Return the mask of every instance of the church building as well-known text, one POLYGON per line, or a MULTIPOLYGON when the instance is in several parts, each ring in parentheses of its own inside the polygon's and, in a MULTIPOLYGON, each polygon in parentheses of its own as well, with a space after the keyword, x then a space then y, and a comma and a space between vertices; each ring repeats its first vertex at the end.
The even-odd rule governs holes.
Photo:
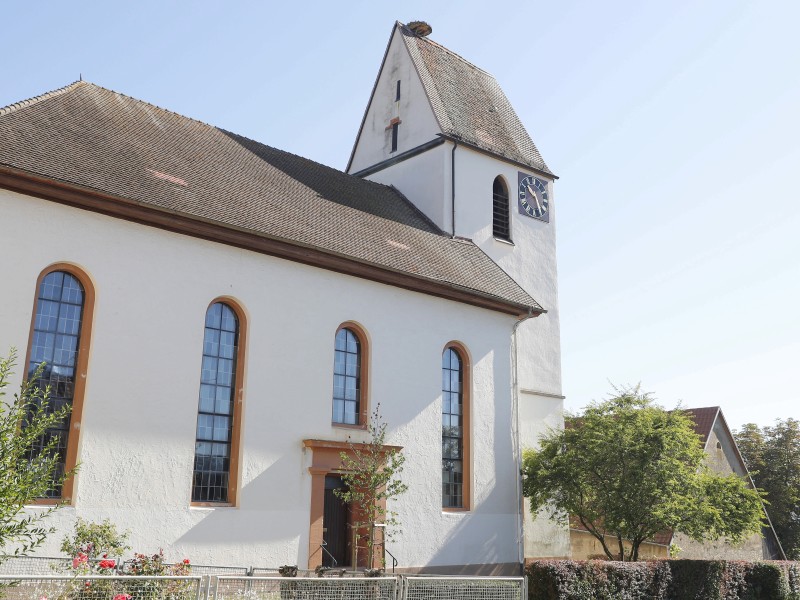
POLYGON ((0 321, 0 353, 19 349, 15 387, 41 364, 55 404, 72 406, 69 420, 55 430, 64 469, 80 470, 38 503, 67 502, 50 518, 57 531, 38 552, 52 557, 76 520, 109 521, 131 532, 131 547, 203 564, 314 567, 353 566, 351 512, 332 492, 342 486, 340 454, 369 439, 366 425, 376 408, 388 426, 386 444, 401 449, 406 459, 402 479, 409 489, 390 504, 402 528, 384 547, 405 572, 516 573, 526 558, 565 557, 571 552, 568 529, 530 515, 521 497, 520 456, 546 428, 563 426, 555 233, 554 176, 493 76, 430 39, 429 25, 395 23, 345 173, 84 81, 0 109, 0 231, 7 253, 0 266, 4 295, 0 321))

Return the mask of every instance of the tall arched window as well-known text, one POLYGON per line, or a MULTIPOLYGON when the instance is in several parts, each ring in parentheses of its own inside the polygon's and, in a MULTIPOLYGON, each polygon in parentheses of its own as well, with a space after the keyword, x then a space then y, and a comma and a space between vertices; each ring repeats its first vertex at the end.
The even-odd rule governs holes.
MULTIPOLYGON (((70 414, 57 426, 50 428, 32 449, 29 458, 34 458, 53 438, 59 457, 56 475, 58 481, 66 470, 73 469, 77 461, 78 432, 81 419, 87 367, 93 292, 87 276, 70 265, 55 265, 41 274, 38 284, 27 362, 27 376, 29 380, 33 378, 38 368, 44 364, 36 385, 50 388, 50 406, 54 409, 71 406, 70 414)), ((68 498, 72 496, 74 481, 70 478, 60 485, 54 483, 45 496, 49 499, 68 498)))
POLYGON ((206 312, 203 348, 192 493, 192 503, 218 503, 235 504, 235 477, 238 471, 238 435, 241 417, 237 408, 237 380, 242 374, 240 354, 243 336, 240 332, 240 319, 233 307, 225 302, 213 302, 206 312))
POLYGON ((506 184, 500 176, 495 178, 493 185, 493 233, 494 237, 511 242, 510 229, 509 195, 506 184))
POLYGON ((364 358, 366 342, 365 337, 354 325, 348 323, 339 327, 335 339, 333 399, 333 424, 363 425, 365 421, 365 408, 366 370, 364 366, 364 358))
POLYGON ((466 509, 469 505, 469 447, 468 443, 469 421, 469 375, 465 351, 452 344, 445 348, 442 358, 442 506, 446 509, 466 509))

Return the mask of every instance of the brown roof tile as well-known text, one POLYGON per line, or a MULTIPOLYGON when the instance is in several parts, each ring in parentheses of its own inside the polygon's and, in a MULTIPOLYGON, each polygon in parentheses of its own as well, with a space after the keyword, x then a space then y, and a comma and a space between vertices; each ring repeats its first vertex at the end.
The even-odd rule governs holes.
POLYGON ((516 113, 494 77, 453 52, 426 37, 420 37, 398 22, 398 27, 419 73, 435 114, 444 134, 457 138, 484 150, 547 173, 552 174, 516 113))
POLYGON ((474 293, 540 311, 541 307, 506 273, 472 242, 452 239, 443 233, 394 188, 357 178, 298 156, 279 150, 87 82, 77 82, 62 89, 0 109, 0 164, 48 178, 132 200, 150 207, 301 246, 474 293))
POLYGON ((704 407, 702 408, 690 408, 682 409, 690 418, 693 422, 694 426, 694 430, 700 437, 704 448, 720 409, 719 407, 704 407))

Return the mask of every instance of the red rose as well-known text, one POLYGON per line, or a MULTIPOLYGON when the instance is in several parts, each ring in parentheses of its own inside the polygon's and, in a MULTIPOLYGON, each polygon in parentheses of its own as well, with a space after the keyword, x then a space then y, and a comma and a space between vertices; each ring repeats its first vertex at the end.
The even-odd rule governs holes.
POLYGON ((187 558, 183 560, 183 563, 187 565, 190 564, 190 560, 187 558))
POLYGON ((99 568, 104 569, 113 569, 116 565, 116 564, 114 560, 103 560, 99 562, 99 568))

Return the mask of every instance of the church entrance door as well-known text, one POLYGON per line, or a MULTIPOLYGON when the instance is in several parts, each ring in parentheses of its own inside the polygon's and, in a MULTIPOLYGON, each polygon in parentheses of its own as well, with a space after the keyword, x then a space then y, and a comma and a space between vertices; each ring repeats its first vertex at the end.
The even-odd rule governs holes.
POLYGON ((334 489, 347 489, 345 484, 339 476, 326 475, 325 480, 323 528, 323 541, 328 552, 323 554, 323 566, 331 567, 335 566, 340 567, 351 566, 349 547, 349 509, 346 503, 334 495, 334 489), (335 565, 331 557, 337 561, 335 565))

